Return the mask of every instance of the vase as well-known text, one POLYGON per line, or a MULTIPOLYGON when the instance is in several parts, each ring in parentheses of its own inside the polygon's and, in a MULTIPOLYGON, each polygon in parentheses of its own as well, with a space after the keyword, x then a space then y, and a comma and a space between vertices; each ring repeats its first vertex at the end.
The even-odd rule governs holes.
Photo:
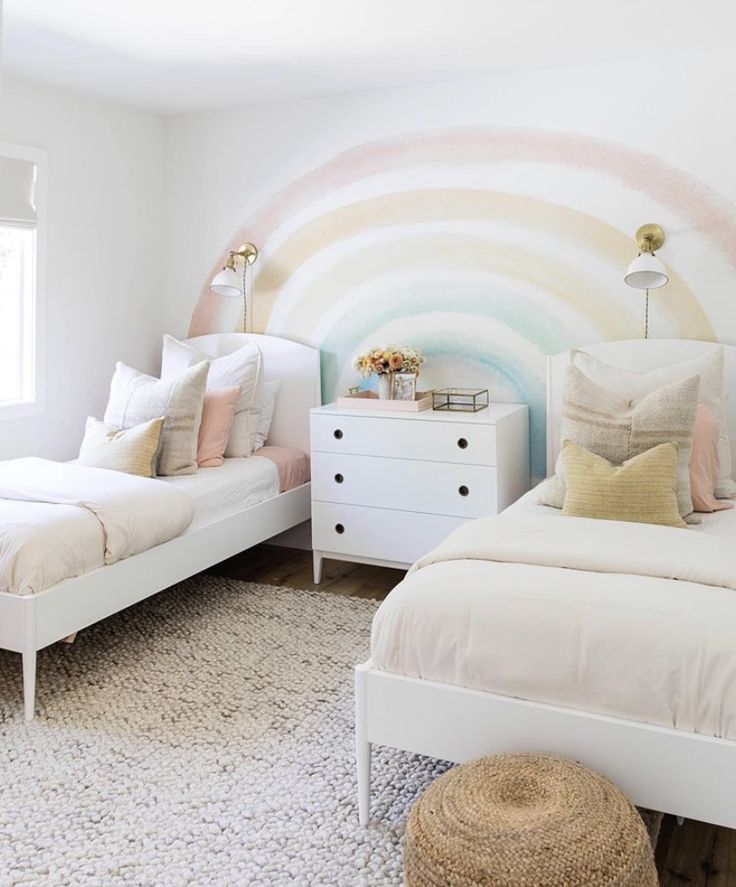
POLYGON ((378 375, 377 382, 378 399, 386 400, 391 399, 392 378, 392 374, 388 373, 383 373, 378 375))

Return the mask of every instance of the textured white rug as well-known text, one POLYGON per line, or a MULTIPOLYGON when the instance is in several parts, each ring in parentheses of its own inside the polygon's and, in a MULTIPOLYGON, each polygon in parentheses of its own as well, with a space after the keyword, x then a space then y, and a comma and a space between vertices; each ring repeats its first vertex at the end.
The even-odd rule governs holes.
POLYGON ((81 633, 73 646, 59 644, 40 653, 37 721, 26 727, 21 716, 20 657, 0 651, 0 884, 5 885, 282 885, 401 885, 401 838, 410 803, 445 767, 416 756, 377 749, 374 758, 374 821, 368 829, 358 827, 353 752, 352 666, 367 657, 370 622, 377 603, 326 594, 280 589, 206 576, 188 581, 81 633))

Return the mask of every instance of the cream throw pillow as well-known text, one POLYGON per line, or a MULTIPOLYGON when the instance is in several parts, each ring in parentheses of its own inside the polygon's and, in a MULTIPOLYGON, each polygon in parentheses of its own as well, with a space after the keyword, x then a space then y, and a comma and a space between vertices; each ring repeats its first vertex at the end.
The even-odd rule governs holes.
POLYGON ((250 343, 230 354, 217 358, 213 358, 186 343, 166 334, 163 339, 161 379, 171 378, 202 361, 210 361, 210 368, 207 385, 207 391, 238 386, 242 389, 236 407, 225 456, 230 457, 245 457, 251 455, 255 446, 263 383, 261 352, 255 344, 250 343))
POLYGON ((637 401, 664 385, 695 375, 700 376, 699 402, 711 410, 718 424, 718 453, 720 466, 718 482, 713 490, 717 498, 729 498, 736 495, 736 484, 732 479, 732 457, 725 410, 724 385, 724 359, 722 347, 714 344, 712 349, 707 353, 687 361, 669 365, 646 373, 636 373, 608 365, 584 351, 572 350, 570 358, 571 362, 593 381, 624 399, 637 401))
POLYGON ((156 466, 165 418, 159 417, 126 430, 121 430, 107 425, 93 417, 89 417, 86 422, 85 435, 80 448, 78 461, 80 465, 114 470, 137 476, 151 478, 156 476, 156 466))
MULTIPOLYGON (((561 426, 561 439, 571 441, 616 465, 620 464, 662 443, 672 442, 678 445, 678 504, 680 515, 684 517, 693 511, 690 489, 689 461, 696 410, 698 402, 699 377, 695 376, 661 387, 634 404, 595 383, 575 366, 567 366, 561 426)), ((555 476, 542 486, 540 503, 562 509, 565 497, 565 466, 561 453, 557 461, 555 476)))
POLYGON ((204 361, 172 379, 159 380, 118 362, 111 384, 110 395, 104 418, 105 424, 126 430, 160 416, 165 416, 157 474, 164 476, 192 474, 197 472, 197 444, 209 364, 204 361))
POLYGON ((561 514, 578 517, 657 524, 675 527, 687 527, 678 511, 678 446, 670 442, 659 445, 626 461, 621 466, 614 466, 608 461, 569 441, 564 442, 562 452, 566 477, 566 493, 561 514))

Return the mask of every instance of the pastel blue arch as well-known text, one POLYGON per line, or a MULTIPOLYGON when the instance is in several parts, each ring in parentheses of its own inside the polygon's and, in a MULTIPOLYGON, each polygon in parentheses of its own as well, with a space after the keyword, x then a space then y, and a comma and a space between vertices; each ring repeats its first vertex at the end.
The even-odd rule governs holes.
MULTIPOLYGON (((489 285, 488 281, 468 279, 452 280, 434 279, 431 291, 423 281, 405 282, 391 292, 367 293, 359 305, 336 324, 319 344, 321 349, 323 400, 334 400, 339 375, 372 330, 398 319, 450 311, 455 314, 490 318, 506 326, 545 354, 556 353, 573 345, 570 332, 544 305, 530 306, 528 301, 512 291, 489 285)), ((526 365, 501 342, 473 343, 467 334, 445 330, 412 336, 412 343, 420 347, 427 357, 447 357, 472 362, 504 377, 517 392, 520 400, 529 404, 532 472, 536 476, 543 476, 546 468, 545 443, 545 384, 537 370, 526 365)), ((383 281, 385 287, 396 286, 396 281, 383 281)))
MULTIPOLYGON (((401 318, 437 312, 471 315, 490 318, 511 329, 545 353, 551 354, 570 346, 569 326, 565 326, 552 308, 539 304, 530 305, 529 301, 518 293, 481 279, 435 277, 430 288, 425 281, 402 281, 397 287, 397 280, 390 275, 373 283, 381 288, 377 293, 374 286, 364 292, 358 305, 348 314, 343 316, 319 344, 324 353, 342 354, 346 349, 357 347, 371 329, 401 318)), ((339 374, 339 367, 327 360, 323 368, 323 387, 332 391, 339 374)))
POLYGON ((534 477, 544 477, 546 473, 546 384, 544 379, 540 379, 532 369, 524 364, 510 351, 502 345, 490 342, 488 347, 477 342, 469 342, 465 336, 459 341, 459 335, 443 333, 421 334, 416 337, 416 345, 429 359, 461 357, 465 361, 473 363, 504 378, 518 394, 519 402, 529 405, 530 450, 531 472, 534 477))

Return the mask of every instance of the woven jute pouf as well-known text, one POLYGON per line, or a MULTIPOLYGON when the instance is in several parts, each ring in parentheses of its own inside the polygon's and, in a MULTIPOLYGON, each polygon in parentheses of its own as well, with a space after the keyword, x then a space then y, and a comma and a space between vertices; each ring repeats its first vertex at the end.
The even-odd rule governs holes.
POLYGON ((437 779, 413 805, 408 821, 405 842, 405 882, 408 887, 471 887, 604 887, 656 887, 658 881, 650 838, 636 809, 610 781, 580 765, 558 757, 535 754, 509 754, 486 758, 453 768, 437 779))

